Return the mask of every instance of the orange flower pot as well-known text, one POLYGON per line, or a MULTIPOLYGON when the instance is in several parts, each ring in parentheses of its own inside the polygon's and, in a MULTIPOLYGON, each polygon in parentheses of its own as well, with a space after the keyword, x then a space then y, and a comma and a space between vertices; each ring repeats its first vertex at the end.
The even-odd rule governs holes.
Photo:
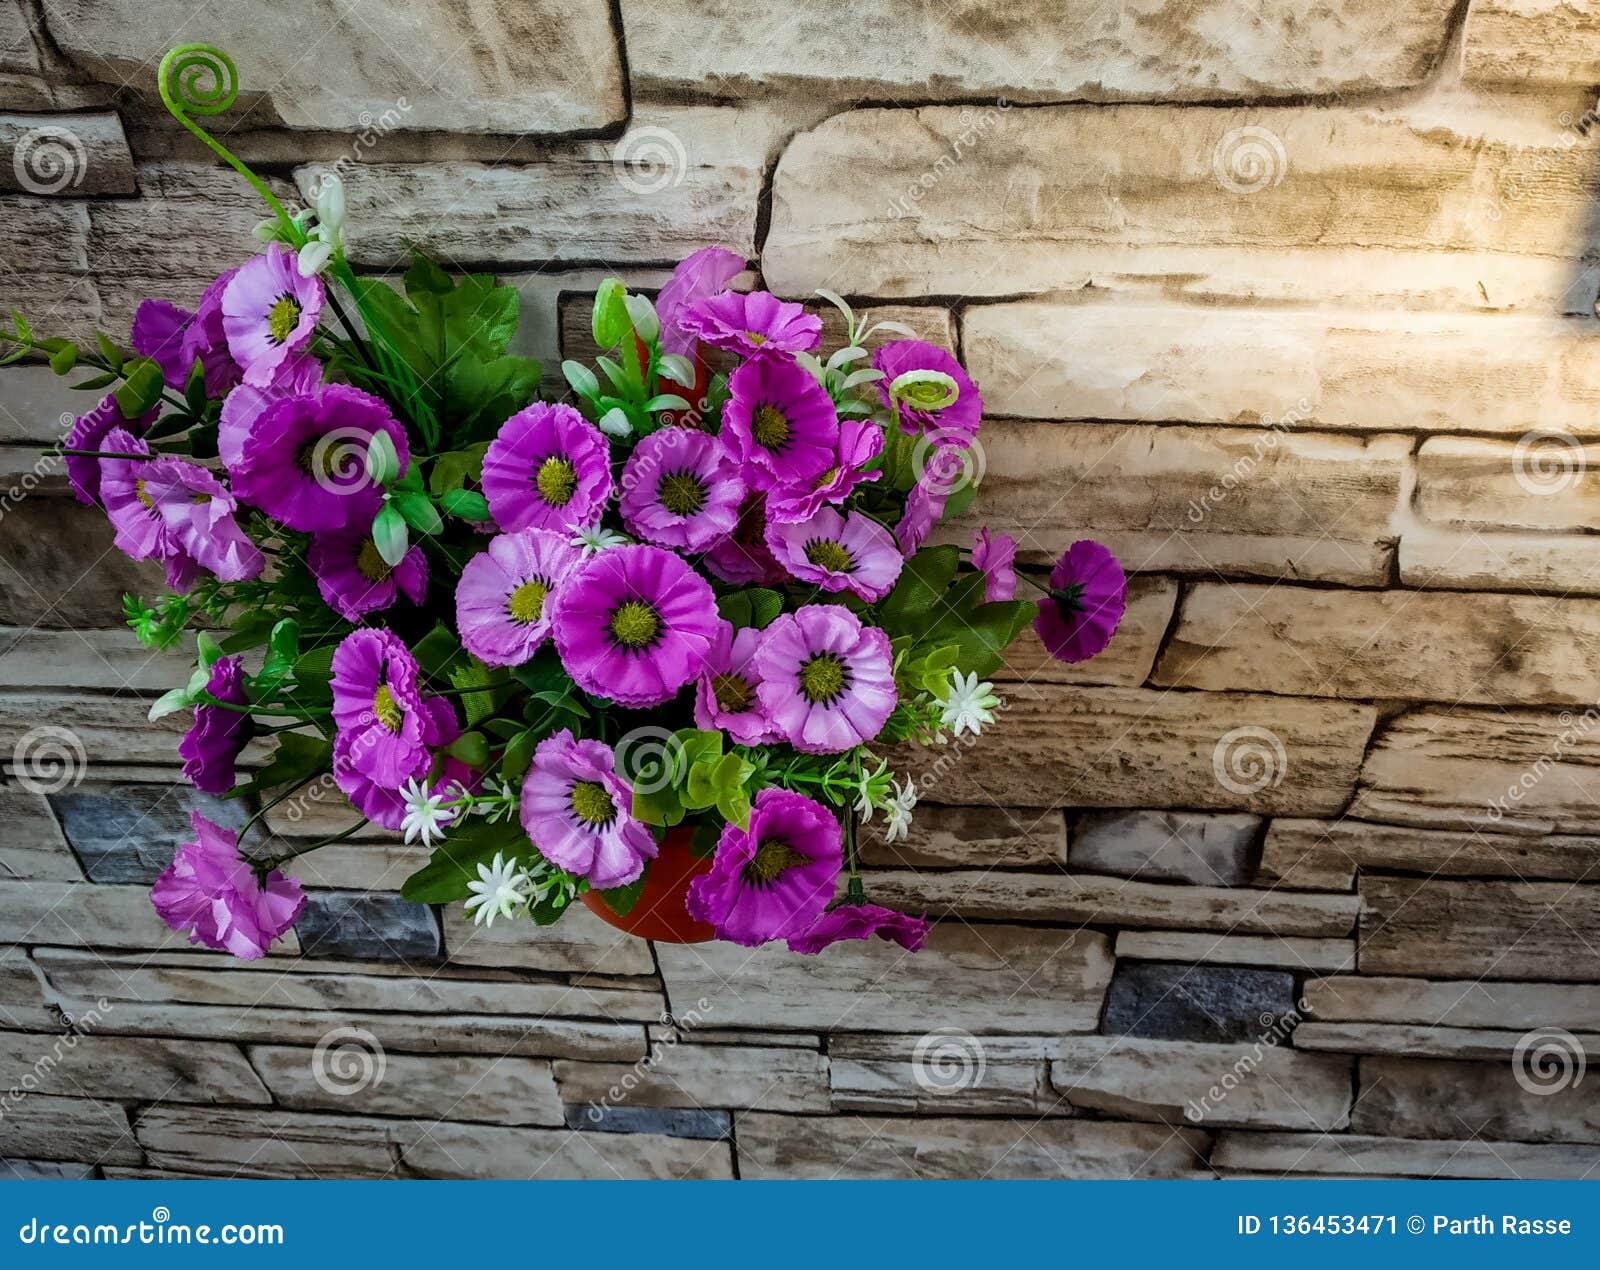
POLYGON ((635 904, 627 914, 619 914, 609 906, 598 891, 587 891, 580 897, 586 906, 612 927, 637 937, 658 942, 684 944, 706 942, 714 937, 713 926, 690 917, 684 907, 690 881, 711 870, 711 857, 698 858, 690 851, 691 830, 678 828, 669 830, 660 843, 657 856, 649 866, 645 884, 635 904))

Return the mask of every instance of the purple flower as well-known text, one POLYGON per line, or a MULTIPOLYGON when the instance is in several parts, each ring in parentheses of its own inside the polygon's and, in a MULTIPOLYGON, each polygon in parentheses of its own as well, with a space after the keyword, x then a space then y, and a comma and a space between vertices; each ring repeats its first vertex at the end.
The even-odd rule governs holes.
POLYGON ((581 564, 583 554, 562 535, 546 529, 531 528, 494 537, 485 551, 473 557, 463 568, 456 590, 457 625, 464 648, 490 666, 518 666, 529 659, 550 633, 554 598, 562 582, 581 564))
POLYGON ((171 387, 181 390, 185 387, 193 360, 192 356, 184 360, 185 334, 195 315, 165 300, 147 299, 141 302, 135 313, 129 342, 136 354, 152 358, 160 365, 165 382, 171 387))
POLYGON ((777 560, 795 578, 817 584, 823 591, 836 592, 847 589, 870 603, 888 595, 901 571, 904 560, 891 532, 862 512, 843 515, 831 507, 824 507, 806 522, 769 524, 766 539, 777 560))
POLYGON ((365 614, 390 607, 401 593, 413 604, 422 604, 429 576, 426 558, 420 546, 412 546, 398 565, 391 567, 380 554, 368 530, 349 528, 315 535, 305 558, 324 601, 349 622, 359 622, 365 614))
POLYGON ((1039 599, 1034 629, 1053 658, 1073 664, 1093 657, 1108 645, 1120 622, 1125 606, 1126 578, 1119 561, 1105 546, 1091 540, 1077 540, 1060 558, 1049 575, 1050 595, 1039 599))
POLYGON ((701 552, 734 533, 746 490, 736 465, 719 438, 695 429, 672 427, 658 430, 638 442, 623 471, 620 510, 624 523, 635 536, 656 544, 689 552, 701 552))
POLYGON ((671 277, 658 293, 655 306, 661 329, 660 342, 662 350, 667 353, 690 356, 695 348, 697 338, 683 327, 682 320, 686 308, 725 290, 729 282, 743 270, 745 261, 739 256, 723 247, 712 246, 693 253, 675 268, 671 277))
POLYGON ((752 664, 760 679, 758 697, 769 718, 794 747, 808 753, 836 753, 872 739, 881 731, 897 702, 888 637, 880 628, 864 626, 855 615, 838 605, 812 605, 779 617, 765 632, 752 664))
MULTIPOLYGON (((101 459, 100 498, 113 527, 116 547, 134 560, 157 559, 164 565, 169 586, 178 591, 187 591, 199 577, 202 568, 164 512, 163 504, 172 500, 174 488, 182 488, 180 469, 194 466, 168 455, 155 458, 101 459), (156 501, 158 492, 164 503, 156 501)), ((140 456, 149 454, 147 445, 120 428, 113 428, 100 443, 102 450, 140 456)))
MULTIPOLYGON (((159 414, 159 408, 153 409, 137 420, 125 420, 113 397, 107 396, 86 414, 77 417, 67 437, 65 449, 103 450, 103 443, 112 430, 121 429, 132 438, 142 434, 159 414)), ((65 460, 70 485, 78 501, 91 505, 100 502, 101 470, 102 460, 80 456, 68 456, 65 460)))
POLYGON ((712 346, 748 357, 776 352, 808 352, 817 349, 822 326, 820 318, 806 313, 802 305, 783 301, 767 292, 743 293, 724 291, 689 305, 678 320, 686 333, 712 346))
MULTIPOLYGON (((360 768, 356 738, 345 732, 335 737, 333 753, 333 772, 337 785, 361 814, 382 828, 400 830, 406 814, 406 801, 400 789, 376 782, 360 768)), ((482 776, 464 763, 442 752, 437 758, 425 749, 405 781, 429 777, 435 790, 451 798, 478 790, 482 776)), ((446 699, 436 696, 422 699, 423 742, 437 750, 452 743, 462 734, 453 709, 446 699)))
POLYGON ((532 527, 560 530, 586 525, 596 519, 613 490, 609 446, 602 433, 570 406, 536 403, 511 416, 488 447, 483 464, 481 487, 497 524, 503 531, 512 532, 532 527))
MULTIPOLYGON (((246 742, 249 716, 243 712, 205 703, 195 706, 193 724, 178 746, 185 775, 196 788, 205 794, 222 795, 234 786, 236 761, 246 742)), ((237 656, 224 656, 214 662, 205 690, 211 698, 237 706, 248 705, 241 659, 237 656)))
POLYGON ((257 415, 245 436, 238 465, 232 471, 236 494, 294 530, 323 532, 370 524, 382 501, 382 489, 367 476, 365 452, 372 436, 382 429, 393 440, 402 472, 410 460, 406 433, 381 399, 347 385, 325 384, 314 392, 275 400, 257 415))
POLYGON ((767 507, 769 519, 787 522, 808 520, 823 506, 842 503, 858 484, 878 480, 882 472, 865 470, 882 452, 885 441, 883 429, 871 420, 844 418, 839 422, 839 441, 832 465, 808 482, 772 488, 768 496, 767 507))
POLYGON ((866 939, 873 935, 892 942, 911 952, 920 951, 930 927, 926 918, 913 916, 871 904, 846 902, 824 914, 800 935, 788 938, 788 946, 791 951, 802 954, 815 954, 834 943, 848 939, 866 939))
POLYGON ((298 881, 274 869, 260 882, 254 867, 239 854, 236 832, 219 827, 196 810, 190 814, 195 841, 179 846, 169 867, 156 879, 150 898, 160 917, 171 929, 188 934, 190 941, 251 961, 265 955, 271 944, 293 925, 307 901, 298 881))
POLYGON ((333 718, 341 736, 348 734, 347 757, 354 768, 381 786, 396 790, 406 780, 415 775, 426 752, 424 737, 426 718, 417 682, 418 667, 403 643, 387 630, 367 628, 354 631, 339 644, 332 661, 333 718))
POLYGON ((634 708, 657 705, 670 699, 701 670, 719 623, 712 587, 677 555, 653 546, 635 545, 610 549, 593 556, 559 591, 553 616, 555 645, 568 672, 585 692, 634 708))
POLYGON ((832 895, 842 863, 842 829, 831 813, 812 798, 771 786, 756 794, 747 831, 729 822, 719 838, 711 870, 690 883, 685 906, 691 918, 712 923, 718 937, 748 947, 801 934, 816 920, 832 895))
POLYGON ((986 575, 985 602, 1010 601, 1015 597, 1017 581, 1014 565, 1017 548, 1016 540, 1005 533, 993 533, 984 525, 975 534, 972 555, 973 566, 986 575))
MULTIPOLYGON (((325 297, 319 276, 301 277, 294 252, 281 243, 273 242, 265 253, 246 262, 221 288, 221 324, 232 359, 242 368, 244 381, 261 388, 271 382, 284 360, 306 345, 319 318, 325 297)), ((205 298, 199 318, 204 319, 205 298)))
POLYGON ((649 827, 632 815, 632 787, 615 771, 615 757, 610 747, 594 740, 578 740, 566 728, 540 743, 521 787, 520 818, 526 833, 546 859, 570 873, 588 879, 592 888, 604 890, 636 880, 657 851, 657 843, 649 827))
POLYGON ((914 370, 932 370, 951 376, 959 389, 956 400, 944 409, 924 410, 912 409, 902 401, 898 407, 898 420, 903 431, 909 435, 927 436, 940 443, 964 447, 976 437, 982 418, 982 399, 977 387, 954 356, 937 346, 916 340, 901 340, 882 345, 874 355, 872 365, 885 375, 878 382, 880 395, 886 408, 896 409, 890 394, 891 383, 901 375, 914 370))
POLYGON ((238 506, 232 493, 204 467, 170 456, 161 456, 143 465, 141 502, 153 503, 168 531, 169 544, 223 581, 244 581, 260 575, 266 562, 262 553, 238 525, 235 516, 238 506))
POLYGON ((832 400, 811 374, 789 357, 755 359, 744 364, 728 379, 729 398, 723 409, 723 423, 728 444, 744 464, 744 480, 752 490, 812 484, 832 466, 839 439, 839 424, 832 400))
POLYGON ((230 473, 235 473, 243 462, 244 445, 250 429, 260 414, 272 403, 286 397, 314 394, 322 379, 322 364, 309 354, 299 354, 285 360, 273 382, 261 388, 241 383, 228 393, 221 407, 218 435, 218 452, 230 473))
POLYGON ((213 398, 222 396, 241 382, 243 375, 242 369, 230 351, 224 323, 223 300, 227 287, 239 272, 239 267, 222 272, 203 293, 194 317, 184 333, 183 357, 186 363, 185 374, 198 356, 204 368, 206 394, 213 398))
POLYGON ((737 744, 759 745, 782 739, 763 712, 758 695, 759 679, 751 663, 762 638, 762 632, 754 628, 735 629, 730 623, 722 622, 697 681, 693 716, 696 728, 725 731, 737 744))
POLYGON ((740 509, 737 525, 732 536, 714 545, 704 556, 702 562, 708 571, 720 580, 737 585, 769 584, 785 581, 786 575, 765 542, 766 518, 764 497, 759 494, 750 494, 740 509))
POLYGON ((915 484, 908 495, 901 521, 896 526, 895 537, 905 555, 911 555, 926 541, 934 526, 942 518, 947 501, 967 481, 965 452, 951 447, 935 446, 923 456, 923 463, 915 484))

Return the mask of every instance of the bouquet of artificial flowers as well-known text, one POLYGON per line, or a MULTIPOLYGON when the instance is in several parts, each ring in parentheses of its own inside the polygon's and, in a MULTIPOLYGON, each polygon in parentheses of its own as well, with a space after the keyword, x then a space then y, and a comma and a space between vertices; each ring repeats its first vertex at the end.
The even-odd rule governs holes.
POLYGON ((128 623, 146 646, 168 648, 195 626, 198 668, 150 713, 194 712, 179 752, 198 790, 260 803, 239 833, 194 814, 193 833, 151 892, 162 919, 204 945, 255 958, 295 922, 305 898, 284 862, 373 823, 433 849, 402 893, 422 903, 464 902, 477 920, 557 921, 578 899, 621 928, 654 938, 719 938, 815 953, 836 940, 877 935, 916 950, 927 922, 871 904, 855 851, 854 824, 882 815, 890 841, 905 834, 917 793, 888 762, 897 747, 937 744, 992 722, 999 699, 986 679, 1030 619, 1054 656, 1078 661, 1106 645, 1123 611, 1123 572, 1104 547, 1078 541, 1043 581, 1017 569, 1012 539, 980 530, 970 547, 929 543, 936 525, 969 505, 982 396, 953 355, 885 322, 865 330, 842 299, 843 346, 821 351, 822 320, 799 304, 728 288, 746 262, 715 246, 685 259, 654 301, 608 281, 594 299, 595 365, 563 364, 568 401, 538 401, 539 365, 506 352, 517 323, 518 293, 486 276, 451 277, 419 252, 399 283, 355 275, 344 255, 342 186, 325 177, 312 208, 292 211, 189 117, 224 110, 234 97, 233 67, 218 51, 187 45, 162 63, 161 90, 172 112, 255 185, 275 214, 257 230, 266 250, 212 281, 192 313, 157 298, 140 304, 127 348, 102 335, 94 348, 36 335, 16 314, 9 360, 33 353, 106 395, 77 421, 62 450, 76 497, 104 508, 122 552, 164 564, 170 594, 126 601, 128 623), (360 816, 351 830, 272 857, 249 854, 249 829, 272 806, 335 785, 360 816), (253 740, 272 747, 264 764, 241 775, 239 757, 253 740), (1038 587, 1035 599, 1016 599, 1019 577, 1038 587))

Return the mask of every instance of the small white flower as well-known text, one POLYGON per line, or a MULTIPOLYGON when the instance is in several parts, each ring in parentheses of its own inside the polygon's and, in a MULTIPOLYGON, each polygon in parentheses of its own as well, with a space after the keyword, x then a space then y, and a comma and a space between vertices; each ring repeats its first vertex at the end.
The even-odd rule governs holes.
POLYGON ((886 814, 885 842, 892 843, 907 837, 917 799, 914 783, 908 777, 902 788, 897 781, 891 785, 893 793, 890 800, 883 808, 886 814))
POLYGON ((444 828, 456 819, 456 810, 445 806, 447 794, 432 791, 428 782, 411 778, 400 791, 406 807, 401 826, 406 843, 419 839, 425 847, 431 847, 435 841, 444 838, 444 828))
POLYGON ((951 728, 954 736, 959 737, 965 729, 978 736, 981 727, 994 723, 993 708, 1000 704, 1000 698, 994 694, 992 683, 979 681, 975 672, 965 676, 957 670, 952 672, 949 689, 941 705, 942 710, 941 721, 943 725, 951 728))
POLYGON ((475 924, 492 925, 496 915, 512 919, 528 900, 528 875, 519 867, 515 858, 507 863, 498 851, 490 865, 478 864, 477 869, 480 880, 468 882, 469 890, 474 893, 465 901, 464 909, 473 914, 475 924))
POLYGON ((597 524, 593 526, 576 528, 569 542, 570 545, 581 549, 583 556, 587 557, 604 550, 628 544, 629 540, 626 536, 597 524))
POLYGON ((316 237, 314 232, 313 238, 300 248, 297 258, 298 271, 302 277, 308 278, 321 272, 332 258, 333 248, 330 244, 316 237))
POLYGON ((619 408, 614 407, 606 412, 597 422, 597 426, 608 435, 616 437, 626 437, 631 435, 633 431, 633 426, 626 413, 619 408))
POLYGON ((342 181, 334 172, 327 172, 320 181, 316 199, 318 227, 325 241, 335 248, 342 244, 342 232, 345 216, 345 196, 342 181))

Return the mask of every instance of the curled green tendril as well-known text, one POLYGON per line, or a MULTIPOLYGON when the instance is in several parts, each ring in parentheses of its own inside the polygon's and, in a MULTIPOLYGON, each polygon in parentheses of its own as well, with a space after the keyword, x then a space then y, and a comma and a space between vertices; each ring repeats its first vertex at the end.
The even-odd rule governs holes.
POLYGON ((908 371, 895 378, 890 385, 891 397, 906 404, 911 409, 925 411, 945 409, 954 404, 959 394, 959 385, 950 375, 930 369, 908 371))
POLYGON ((158 87, 164 104, 173 117, 245 178, 266 202, 282 224, 290 242, 298 246, 303 238, 279 200, 262 179, 190 117, 191 113, 204 117, 219 115, 231 107, 238 96, 238 74, 233 60, 221 49, 205 44, 188 44, 174 47, 164 56, 158 71, 158 87))

